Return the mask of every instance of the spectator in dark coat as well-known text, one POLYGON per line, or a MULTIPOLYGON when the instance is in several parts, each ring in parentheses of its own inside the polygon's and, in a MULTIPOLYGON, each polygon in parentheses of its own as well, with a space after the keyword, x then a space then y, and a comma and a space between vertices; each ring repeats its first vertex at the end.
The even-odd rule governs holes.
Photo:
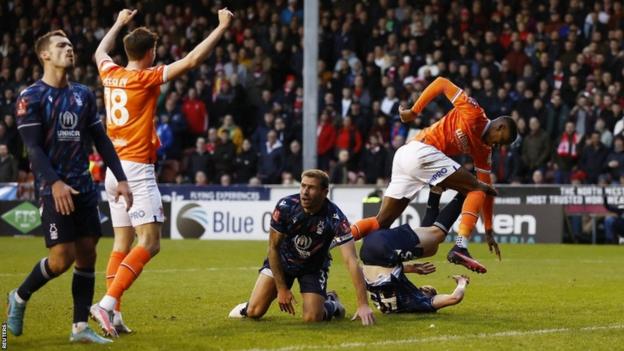
POLYGON ((18 173, 17 162, 13 156, 9 152, 7 145, 3 144, 0 144, 0 183, 7 182, 13 182, 17 181, 18 173))
POLYGON ((624 138, 621 136, 615 136, 613 144, 613 151, 611 151, 607 157, 606 162, 611 178, 611 182, 619 182, 620 177, 624 176, 624 138))
POLYGON ((259 168, 259 176, 263 184, 281 184, 281 174, 284 168, 284 151, 281 142, 277 138, 277 134, 273 129, 267 133, 267 141, 263 146, 260 153, 259 168))
POLYGON ((350 163, 348 150, 342 149, 338 151, 338 160, 333 167, 330 173, 330 182, 333 184, 349 184, 349 177, 352 172, 349 163, 350 163))
POLYGON ((234 161, 234 182, 240 184, 247 184, 251 178, 256 176, 257 174, 258 155, 255 149, 254 150, 251 143, 247 138, 243 142, 241 151, 236 157, 234 161))
POLYGON ((385 169, 382 165, 386 165, 387 151, 380 143, 379 138, 375 135, 369 135, 369 141, 361 155, 359 169, 364 175, 367 184, 376 184, 379 179, 385 179, 385 169))
POLYGON ((301 174, 303 171, 303 157, 301 151, 301 143, 297 140, 293 140, 289 146, 289 150, 286 156, 285 160, 285 164, 284 171, 290 173, 294 179, 300 182, 301 180, 301 174))
POLYGON ((550 157, 550 141, 548 136, 545 131, 541 128, 539 120, 535 117, 531 117, 529 121, 529 127, 530 131, 528 135, 524 138, 522 150, 522 160, 526 169, 526 174, 530 176, 537 169, 544 169, 550 157))
POLYGON ((587 175, 584 183, 593 184, 598 182, 599 176, 605 172, 607 166, 606 161, 609 150, 604 146, 600 140, 600 133, 596 132, 593 132, 588 143, 583 150, 580 161, 580 169, 584 171, 587 175))
POLYGON ((233 172, 233 166, 236 155, 236 147, 230 139, 229 133, 226 131, 222 131, 219 134, 220 141, 217 145, 213 157, 215 172, 213 176, 213 182, 219 184, 222 175, 226 174, 231 175, 233 172))
POLYGON ((206 149, 206 140, 202 137, 197 138, 195 150, 193 152, 188 158, 187 167, 186 167, 188 179, 195 179, 197 172, 202 171, 206 177, 207 176, 209 180, 212 173, 212 163, 213 161, 211 156, 206 149))

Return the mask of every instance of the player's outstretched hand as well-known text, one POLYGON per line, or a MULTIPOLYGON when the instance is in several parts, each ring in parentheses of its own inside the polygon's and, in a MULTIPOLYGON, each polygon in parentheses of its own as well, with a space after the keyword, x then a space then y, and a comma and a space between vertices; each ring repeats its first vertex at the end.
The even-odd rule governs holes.
POLYGON ((227 6, 226 8, 220 9, 218 12, 219 25, 225 27, 225 28, 229 27, 230 24, 233 17, 234 16, 232 12, 227 9, 227 6))
POLYGON ((455 281, 458 284, 462 282, 463 281, 467 286, 470 282, 470 278, 468 276, 461 274, 463 275, 453 275, 452 277, 455 281))
POLYGON ((436 271, 436 269, 435 265, 429 262, 424 262, 426 263, 415 263, 411 264, 414 273, 416 273, 422 275, 426 275, 432 273, 436 271))
POLYGON ((364 326, 373 325, 375 322, 375 320, 372 309, 366 304, 364 305, 359 306, 351 320, 353 321, 358 319, 359 318, 364 326))
POLYGON ((61 180, 57 180, 52 186, 52 195, 54 199, 56 211, 64 215, 69 215, 74 211, 74 207, 72 195, 78 195, 79 192, 66 184, 61 180))
POLYGON ((125 201, 126 205, 126 211, 127 211, 132 207, 133 201, 133 196, 132 192, 131 192, 127 181, 122 181, 118 182, 116 194, 115 198, 115 202, 118 202, 120 196, 122 196, 125 201))
POLYGON ((295 309, 293 303, 297 303, 290 289, 278 289, 278 295, 277 297, 279 306, 281 311, 289 313, 295 316, 295 309))
POLYGON ((501 260, 501 255, 500 250, 496 241, 493 235, 493 231, 492 229, 488 229, 485 233, 485 238, 489 248, 490 253, 495 253, 499 260, 500 262, 501 260))
POLYGON ((136 14, 137 12, 136 8, 135 10, 124 9, 118 13, 118 16, 116 22, 123 26, 127 25, 133 18, 136 14))

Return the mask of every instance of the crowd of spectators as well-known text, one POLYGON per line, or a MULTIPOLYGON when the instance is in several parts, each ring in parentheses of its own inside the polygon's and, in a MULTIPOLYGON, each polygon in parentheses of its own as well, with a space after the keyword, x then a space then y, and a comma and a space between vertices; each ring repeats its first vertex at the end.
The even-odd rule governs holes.
MULTIPOLYGON (((319 45, 318 166, 330 172, 332 182, 340 184, 387 183, 393 154, 407 139, 442 116, 451 106, 443 97, 430 104, 414 123, 404 126, 398 119, 398 104, 410 105, 435 77, 444 75, 476 99, 490 118, 509 114, 517 121, 520 137, 513 145, 496 149, 493 155, 493 178, 496 183, 624 183, 624 94, 622 86, 624 70, 624 13, 620 1, 507 1, 497 0, 411 2, 406 0, 342 1, 321 0, 319 45)), ((0 93, 0 181, 27 179, 28 163, 15 126, 14 101, 21 90, 41 77, 42 70, 32 49, 34 39, 49 30, 62 29, 68 34, 79 57, 71 78, 90 86, 97 95, 99 115, 106 116, 96 67, 91 58, 101 38, 113 22, 117 11, 127 6, 140 10, 130 29, 143 24, 160 34, 155 64, 166 64, 182 57, 216 26, 216 9, 228 5, 236 17, 212 56, 198 69, 177 80, 163 85, 155 120, 162 145, 159 151, 159 177, 162 182, 209 184, 268 184, 297 182, 302 166, 302 132, 303 0, 164 1, 66 0, 9 0, 0 2, 0 93)), ((97 154, 91 156, 95 179, 101 179, 101 160, 97 154)), ((112 56, 117 63, 124 64, 123 45, 119 42, 112 56)), ((460 159, 467 168, 471 160, 460 159)))

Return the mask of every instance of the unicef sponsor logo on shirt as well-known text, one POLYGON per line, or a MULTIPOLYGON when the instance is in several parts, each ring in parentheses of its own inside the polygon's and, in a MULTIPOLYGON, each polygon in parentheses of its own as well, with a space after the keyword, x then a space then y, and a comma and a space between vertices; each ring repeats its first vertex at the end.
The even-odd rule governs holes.
POLYGON ((80 131, 76 129, 78 122, 78 116, 73 112, 69 111, 65 111, 60 114, 58 123, 60 127, 60 130, 57 130, 57 139, 61 141, 80 141, 80 131))

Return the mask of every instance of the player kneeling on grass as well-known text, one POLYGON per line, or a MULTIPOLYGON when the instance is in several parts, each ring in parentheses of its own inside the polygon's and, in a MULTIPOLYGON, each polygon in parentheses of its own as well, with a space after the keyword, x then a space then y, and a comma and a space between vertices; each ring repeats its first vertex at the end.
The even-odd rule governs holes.
POLYGON ((303 172, 299 193, 280 199, 272 215, 269 242, 268 258, 264 262, 249 301, 238 305, 230 313, 230 318, 239 318, 248 317, 258 319, 264 315, 273 301, 277 298, 281 311, 295 315, 295 298, 290 290, 296 278, 299 282, 303 303, 303 319, 307 322, 316 322, 344 316, 345 310, 334 292, 326 293, 326 287, 331 257, 328 250, 334 239, 341 252, 355 288, 358 308, 352 319, 360 318, 364 326, 375 323, 373 313, 368 304, 364 278, 358 260, 353 239, 348 221, 339 208, 327 199, 329 179, 325 172, 313 169, 303 172))
MULTIPOLYGON (((382 229, 373 232, 364 238, 360 253, 363 264, 363 270, 367 284, 367 288, 376 307, 384 313, 400 313, 433 312, 441 308, 458 304, 463 298, 465 289, 469 282, 468 276, 453 276, 458 285, 452 294, 437 294, 436 290, 430 286, 417 287, 406 277, 405 273, 429 274, 435 271, 435 267, 429 263, 404 264, 404 262, 419 258, 433 256, 437 251, 439 243, 443 242, 449 229, 459 216, 465 197, 460 193, 438 214, 440 194, 432 191, 429 198, 427 211, 420 227, 412 228, 407 224, 390 229, 382 229)), ((498 246, 494 246, 495 252, 499 255, 498 246)))

